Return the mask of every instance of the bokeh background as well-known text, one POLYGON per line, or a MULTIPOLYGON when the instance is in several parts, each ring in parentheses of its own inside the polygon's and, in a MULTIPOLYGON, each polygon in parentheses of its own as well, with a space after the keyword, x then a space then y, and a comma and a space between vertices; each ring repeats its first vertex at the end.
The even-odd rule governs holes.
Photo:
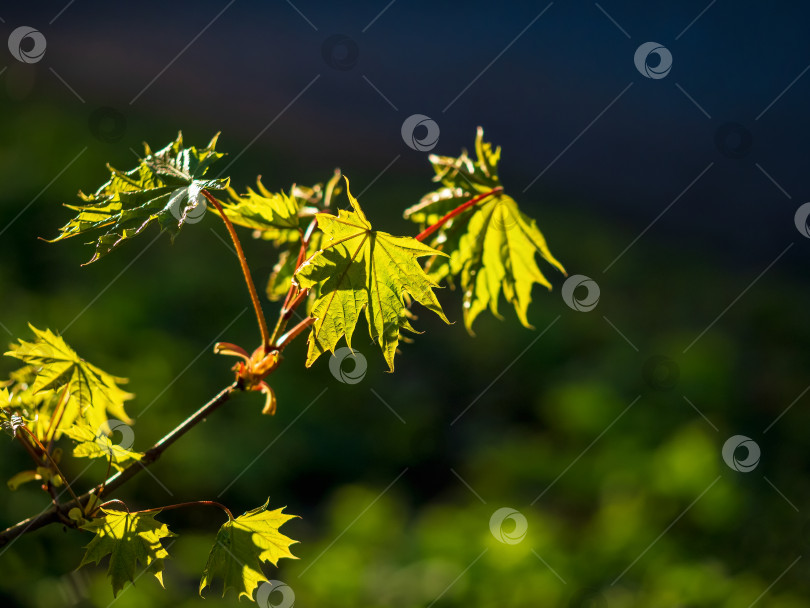
MULTIPOLYGON (((506 308, 503 322, 483 315, 473 339, 462 329, 460 294, 445 289, 439 296, 454 326, 421 314, 416 326, 426 332, 401 350, 395 374, 387 374, 378 350, 357 340, 369 366, 361 383, 337 382, 325 359, 305 370, 303 342, 290 348, 273 384, 280 403, 276 417, 262 417, 259 395, 239 395, 118 493, 133 509, 215 498, 241 513, 265 501, 302 516, 281 529, 299 541, 296 556, 266 573, 293 588, 298 606, 810 607, 808 444, 808 232, 794 220, 808 193, 809 12, 801 3, 691 0, 680 2, 366 2, 349 6, 318 1, 101 3, 79 1, 0 4, 0 39, 22 25, 40 30, 48 42, 43 59, 27 65, 0 48, 0 339, 29 338, 26 322, 60 331, 85 358, 130 380, 137 449, 145 449, 231 380, 230 362, 211 353, 216 340, 254 345, 257 333, 245 289, 223 228, 212 214, 171 240, 155 230, 86 268, 92 250, 78 240, 47 244, 71 213, 60 206, 105 180, 104 164, 132 166, 144 140, 161 147, 181 129, 189 143, 204 145, 217 130, 234 185, 244 189, 260 174, 271 190, 323 181, 340 166, 378 228, 413 235, 400 212, 432 188, 427 153, 408 148, 399 131, 406 117, 419 113, 433 118, 441 130, 435 152, 452 155, 472 146, 476 125, 503 150, 501 181, 542 229, 569 273, 586 275, 598 284, 602 298, 592 312, 573 311, 559 296, 564 277, 552 274, 553 292, 535 289, 528 332, 506 308), (674 63, 664 78, 646 78, 633 64, 636 48, 652 40, 670 51, 674 63), (754 471, 738 472, 723 461, 721 447, 734 434, 751 438, 762 452, 754 471), (510 519, 492 534, 489 518, 505 506, 527 518, 526 537, 509 545, 510 519)), ((200 598, 195 592, 220 516, 203 508, 164 514, 179 538, 171 545, 164 590, 148 575, 113 599, 103 567, 76 570, 89 536, 51 526, 0 549, 0 602, 5 606, 232 606, 236 596, 200 598)), ((49 501, 36 487, 0 492, 0 528, 40 511, 49 501)), ((262 286, 276 259, 272 248, 243 234, 256 281, 262 286)), ((25 467, 25 455, 8 441, 0 451, 0 478, 25 467)), ((97 463, 75 483, 83 491, 102 478, 105 466, 97 463)), ((67 466, 72 478, 82 472, 82 461, 67 466)))

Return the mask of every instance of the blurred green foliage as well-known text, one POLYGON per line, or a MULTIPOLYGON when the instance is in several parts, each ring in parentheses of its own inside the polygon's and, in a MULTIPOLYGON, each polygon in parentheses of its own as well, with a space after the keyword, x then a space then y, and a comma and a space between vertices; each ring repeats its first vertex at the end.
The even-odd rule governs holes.
MULTIPOLYGON (((772 425, 808 384, 807 284, 776 266, 684 354, 684 350, 750 282, 767 263, 734 264, 720 252, 686 250, 651 231, 605 274, 601 271, 638 233, 551 192, 520 204, 543 224, 551 247, 571 272, 590 275, 600 284, 602 299, 593 313, 576 313, 561 302, 558 282, 550 295, 538 289, 528 317, 538 330, 524 331, 514 318, 482 320, 474 340, 462 328, 459 295, 448 290, 438 293, 454 327, 422 313, 415 326, 427 332, 405 346, 393 376, 371 345, 356 345, 368 358, 368 375, 357 385, 342 385, 330 375, 326 360, 305 371, 303 343, 293 345, 272 382, 280 404, 275 418, 261 417, 261 396, 240 395, 165 454, 162 459, 116 494, 135 509, 200 499, 223 500, 236 514, 258 506, 270 495, 270 506, 303 516, 284 527, 300 560, 284 560, 266 574, 293 587, 298 605, 331 607, 520 606, 678 606, 791 608, 810 605, 809 560, 794 561, 808 552, 808 412, 804 398, 772 425), (733 471, 721 459, 722 444, 734 434, 748 435, 762 447, 762 461, 750 474, 733 471), (516 544, 503 544, 489 530, 490 515, 506 505, 527 517, 527 536, 516 544), (680 374, 669 388, 644 366, 656 355, 672 359, 680 374), (533 345, 533 340, 558 314, 561 318, 533 345)), ((51 237, 70 214, 58 206, 104 178, 103 161, 128 166, 140 140, 162 141, 182 127, 189 141, 206 141, 217 125, 175 125, 132 117, 123 141, 103 144, 90 136, 85 118, 49 107, 7 101, 0 111, 15 113, 0 134, 0 298, 0 337, 27 337, 26 321, 60 331, 78 352, 111 373, 131 378, 137 450, 146 448, 231 380, 230 361, 211 354, 216 339, 254 346, 258 335, 235 258, 213 213, 175 241, 147 236, 92 267, 79 268, 90 252, 77 241, 48 246, 35 237, 51 237), (41 191, 84 147, 88 146, 65 173, 41 191)), ((113 597, 102 567, 75 570, 90 536, 52 526, 0 549, 0 602, 5 606, 109 606, 113 597)), ((221 517, 203 508, 164 513, 162 517, 179 536, 169 547, 164 590, 146 576, 120 595, 115 607, 203 605, 195 590, 221 517)), ((396 215, 430 188, 428 163, 420 176, 387 174, 362 199, 368 215, 394 234, 409 229, 396 215)), ((295 167, 277 150, 256 148, 233 175, 235 184, 252 184, 254 168, 272 190, 322 180, 333 167, 295 167)), ((0 491, 0 528, 46 508, 47 497, 31 485, 16 492, 0 491)), ((265 281, 275 260, 266 243, 245 240, 257 281, 265 281)), ((0 452, 0 478, 6 479, 26 464, 23 452, 5 441, 0 452)), ((82 492, 103 476, 103 463, 66 471, 82 492)), ((364 168, 342 167, 360 189, 375 176, 364 168)), ((244 145, 224 134, 221 147, 235 153, 244 145)), ((205 606, 235 605, 237 598, 214 599, 205 606)), ((15 367, 11 360, 0 363, 3 374, 15 367)))

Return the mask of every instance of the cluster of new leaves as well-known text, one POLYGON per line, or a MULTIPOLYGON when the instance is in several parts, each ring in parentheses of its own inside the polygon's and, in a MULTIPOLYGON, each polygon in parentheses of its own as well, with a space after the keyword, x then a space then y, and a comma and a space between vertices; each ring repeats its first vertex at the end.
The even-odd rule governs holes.
MULTIPOLYGON (((296 516, 283 513, 283 508, 270 511, 266 502, 262 507, 250 511, 223 524, 217 534, 202 576, 199 588, 200 594, 217 579, 221 579, 223 584, 222 596, 230 588, 235 590, 239 598, 244 595, 250 600, 257 588, 266 578, 261 572, 262 563, 267 561, 276 566, 280 558, 295 558, 289 547, 296 542, 279 532, 279 527, 296 516)), ((154 518, 161 513, 160 509, 132 513, 118 510, 101 508, 96 517, 80 526, 95 535, 88 545, 80 566, 91 563, 97 564, 109 554, 108 572, 115 596, 123 588, 127 581, 134 582, 144 571, 153 574, 163 586, 163 561, 170 556, 162 541, 175 536, 165 525, 154 518)))
POLYGON ((483 140, 483 129, 477 129, 474 159, 464 150, 459 157, 429 156, 440 186, 404 213, 406 218, 423 226, 441 225, 432 235, 429 247, 411 238, 394 236, 373 230, 355 198, 346 192, 352 211, 340 210, 334 215, 332 199, 340 190, 340 175, 337 171, 327 183, 310 188, 293 186, 289 192, 271 193, 258 179, 256 188, 240 194, 228 186, 228 180, 202 180, 205 170, 222 155, 214 151, 216 136, 204 150, 182 147, 182 136, 161 151, 147 154, 137 169, 124 173, 113 170, 113 178, 91 197, 83 197, 91 204, 73 207, 81 212, 62 229, 59 239, 106 226, 108 232, 98 239, 95 260, 126 238, 137 235, 153 219, 175 234, 204 190, 227 189, 228 200, 222 204, 224 215, 234 224, 253 230, 254 236, 271 242, 282 250, 266 287, 267 297, 276 302, 295 289, 307 290, 307 312, 315 319, 309 337, 306 365, 310 365, 324 352, 333 351, 342 338, 349 346, 358 320, 364 312, 370 335, 380 346, 390 370, 404 329, 412 332, 410 306, 414 299, 447 320, 432 290, 444 281, 462 287, 464 323, 470 333, 476 317, 487 308, 498 318, 501 293, 513 305, 521 323, 530 328, 527 312, 534 283, 552 287, 534 259, 536 254, 564 273, 563 267, 551 253, 535 221, 523 214, 514 199, 503 192, 498 174, 499 150, 483 140), (176 200, 191 201, 178 213, 176 200), (428 257, 423 269, 415 262, 419 257, 428 257), (466 208, 464 204, 477 197, 482 199, 466 208))
MULTIPOLYGON (((312 187, 292 186, 290 193, 271 193, 262 185, 261 178, 257 179, 257 190, 249 189, 244 195, 238 195, 234 189, 228 188, 229 200, 223 206, 225 214, 234 224, 254 229, 254 237, 272 242, 281 251, 267 283, 266 294, 269 300, 276 301, 283 299, 287 293, 297 266, 301 238, 317 214, 330 208, 334 200, 340 193, 340 171, 336 170, 326 185, 318 184, 312 187)), ((322 233, 314 228, 309 238, 305 257, 310 257, 320 248, 322 233)))
MULTIPOLYGON (((22 361, 24 366, 11 373, 0 396, 0 421, 14 436, 21 435, 21 441, 29 441, 18 429, 23 425, 40 443, 50 445, 64 435, 77 442, 72 452, 75 457, 100 458, 110 461, 116 469, 141 458, 141 454, 113 444, 109 437, 112 432, 111 421, 127 424, 132 423, 123 404, 134 396, 119 387, 127 380, 113 376, 81 358, 61 337, 49 330, 40 330, 31 326, 35 339, 12 345, 6 355, 22 361)), ((9 488, 16 489, 22 482, 38 480, 51 481, 56 487, 60 482, 48 458, 42 457, 42 464, 33 471, 23 471, 8 481, 9 488)), ((50 455, 58 464, 62 452, 57 448, 50 455)))
MULTIPOLYGON (((229 187, 229 179, 205 179, 210 166, 224 155, 215 151, 217 136, 204 148, 184 147, 182 136, 155 153, 147 145, 137 168, 124 172, 109 167, 112 177, 92 195, 79 194, 84 204, 67 206, 77 212, 54 241, 96 232, 94 262, 153 223, 175 236, 184 224, 198 221, 209 200, 223 217, 239 250, 231 223, 244 227, 281 250, 266 290, 269 300, 285 300, 275 333, 268 338, 262 311, 253 298, 265 341, 252 355, 232 344, 226 350, 243 358, 236 386, 255 390, 277 365, 284 338, 278 337, 295 306, 306 300, 309 318, 300 324, 297 335, 309 325, 307 367, 344 339, 349 347, 361 316, 365 317, 371 339, 377 342, 391 371, 403 330, 413 332, 411 306, 416 301, 448 322, 434 291, 443 281, 460 285, 464 295, 464 322, 470 333, 475 318, 488 307, 496 317, 501 293, 513 305, 522 324, 528 326, 527 311, 534 283, 552 287, 535 262, 536 253, 564 273, 537 227, 502 190, 497 169, 501 150, 484 141, 480 127, 475 141, 475 160, 464 151, 459 157, 430 156, 440 187, 405 212, 406 218, 428 228, 415 238, 399 237, 374 229, 344 180, 349 209, 336 209, 335 198, 343 189, 339 170, 328 182, 311 187, 293 186, 288 193, 270 193, 258 179, 256 187, 241 195, 229 187), (227 191, 228 200, 220 203, 209 191, 227 191), (430 246, 421 241, 432 234, 430 246)), ((63 453, 53 444, 64 435, 74 441, 74 457, 101 458, 120 471, 138 465, 144 455, 110 441, 117 424, 131 424, 123 404, 133 396, 118 386, 126 380, 112 376, 81 358, 56 334, 31 327, 36 339, 14 345, 6 354, 24 362, 0 387, 0 427, 26 447, 38 466, 8 481, 12 490, 25 481, 41 480, 48 491, 65 480, 58 466, 63 453)), ((133 512, 103 508, 100 491, 84 503, 74 495, 77 504, 67 514, 76 526, 95 534, 81 564, 97 563, 109 555, 109 574, 115 594, 146 570, 162 582, 163 562, 169 555, 163 541, 175 535, 155 518, 162 509, 133 512)), ((232 518, 220 528, 200 582, 199 593, 220 579, 224 594, 231 588, 250 599, 263 580, 262 563, 293 557, 289 547, 295 542, 278 531, 293 516, 264 506, 232 518)), ((241 257, 246 280, 256 296, 245 259, 241 257)))
POLYGON ((155 153, 144 143, 145 155, 136 168, 123 172, 108 165, 111 178, 92 195, 79 194, 84 203, 80 205, 65 205, 79 213, 64 226, 54 241, 88 233, 103 232, 95 241, 95 253, 88 264, 101 258, 122 242, 138 235, 149 225, 155 222, 174 237, 189 218, 196 218, 205 211, 206 202, 200 194, 202 190, 222 190, 228 187, 229 179, 203 179, 208 170, 223 154, 215 151, 218 135, 203 149, 184 147, 181 132, 175 141, 155 153))
POLYGON ((501 292, 514 307, 523 326, 531 327, 527 317, 533 283, 538 283, 550 289, 551 285, 535 262, 535 253, 565 274, 564 269, 551 253, 542 234, 534 221, 522 213, 513 198, 503 193, 497 169, 501 151, 483 140, 483 130, 478 128, 475 144, 475 160, 464 150, 459 157, 429 156, 435 172, 435 181, 442 183, 439 188, 423 197, 420 202, 405 211, 405 217, 421 225, 432 225, 474 197, 489 194, 479 203, 471 207, 444 223, 430 243, 448 256, 430 259, 426 267, 435 281, 458 281, 463 293, 463 310, 465 326, 472 334, 472 325, 478 315, 487 308, 499 319, 498 304, 501 292))

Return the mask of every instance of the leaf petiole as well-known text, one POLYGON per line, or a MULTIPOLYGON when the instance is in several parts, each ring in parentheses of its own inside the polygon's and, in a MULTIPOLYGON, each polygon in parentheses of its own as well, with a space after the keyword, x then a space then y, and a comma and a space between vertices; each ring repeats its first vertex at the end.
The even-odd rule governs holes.
POLYGON ((435 223, 424 230, 415 237, 417 241, 423 241, 446 223, 466 210, 481 201, 493 195, 503 193, 503 187, 497 187, 485 193, 481 194, 462 204, 446 214, 435 223))
POLYGON ((219 201, 206 189, 203 189, 199 192, 215 207, 226 226, 237 253, 242 271, 248 288, 259 326, 263 345, 267 349, 271 343, 269 336, 266 320, 260 304, 256 290, 242 246, 234 227, 232 223, 225 213, 219 201))

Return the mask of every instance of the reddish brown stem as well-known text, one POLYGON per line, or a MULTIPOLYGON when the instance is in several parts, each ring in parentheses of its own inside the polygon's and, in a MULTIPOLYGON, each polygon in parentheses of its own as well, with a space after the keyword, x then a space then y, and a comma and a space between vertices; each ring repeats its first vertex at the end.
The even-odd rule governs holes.
POLYGON ((36 466, 42 466, 43 462, 39 455, 34 451, 33 447, 29 441, 21 434, 16 434, 16 438, 24 448, 29 454, 34 462, 36 466))
POLYGON ((277 350, 282 351, 291 342, 314 323, 315 319, 311 317, 308 317, 297 324, 279 339, 276 345, 277 350))
POLYGON ((235 229, 232 223, 226 215, 219 201, 205 189, 204 189, 200 191, 217 210, 225 225, 228 231, 237 253, 241 267, 250 295, 259 326, 263 345, 267 349, 270 343, 270 339, 266 321, 260 303, 247 261, 239 239, 235 229))
MULTIPOLYGON (((270 340, 271 345, 277 345, 279 337, 284 330, 293 312, 301 303, 305 299, 308 292, 305 290, 300 292, 295 282, 291 281, 290 287, 285 298, 278 320, 270 340)), ((317 219, 313 219, 308 226, 306 232, 302 234, 301 243, 295 267, 296 271, 304 261, 309 244, 317 224, 317 219)))
POLYGON ((33 433, 24 425, 18 427, 25 431, 41 451, 43 457, 47 458, 50 462, 51 466, 60 478, 68 491, 76 503, 79 508, 82 504, 74 492, 69 483, 59 468, 56 462, 44 446, 33 433))
POLYGON ((449 212, 435 223, 430 226, 416 236, 416 240, 423 241, 447 222, 462 213, 469 208, 492 195, 503 192, 503 187, 498 187, 479 195, 457 207, 449 212))

